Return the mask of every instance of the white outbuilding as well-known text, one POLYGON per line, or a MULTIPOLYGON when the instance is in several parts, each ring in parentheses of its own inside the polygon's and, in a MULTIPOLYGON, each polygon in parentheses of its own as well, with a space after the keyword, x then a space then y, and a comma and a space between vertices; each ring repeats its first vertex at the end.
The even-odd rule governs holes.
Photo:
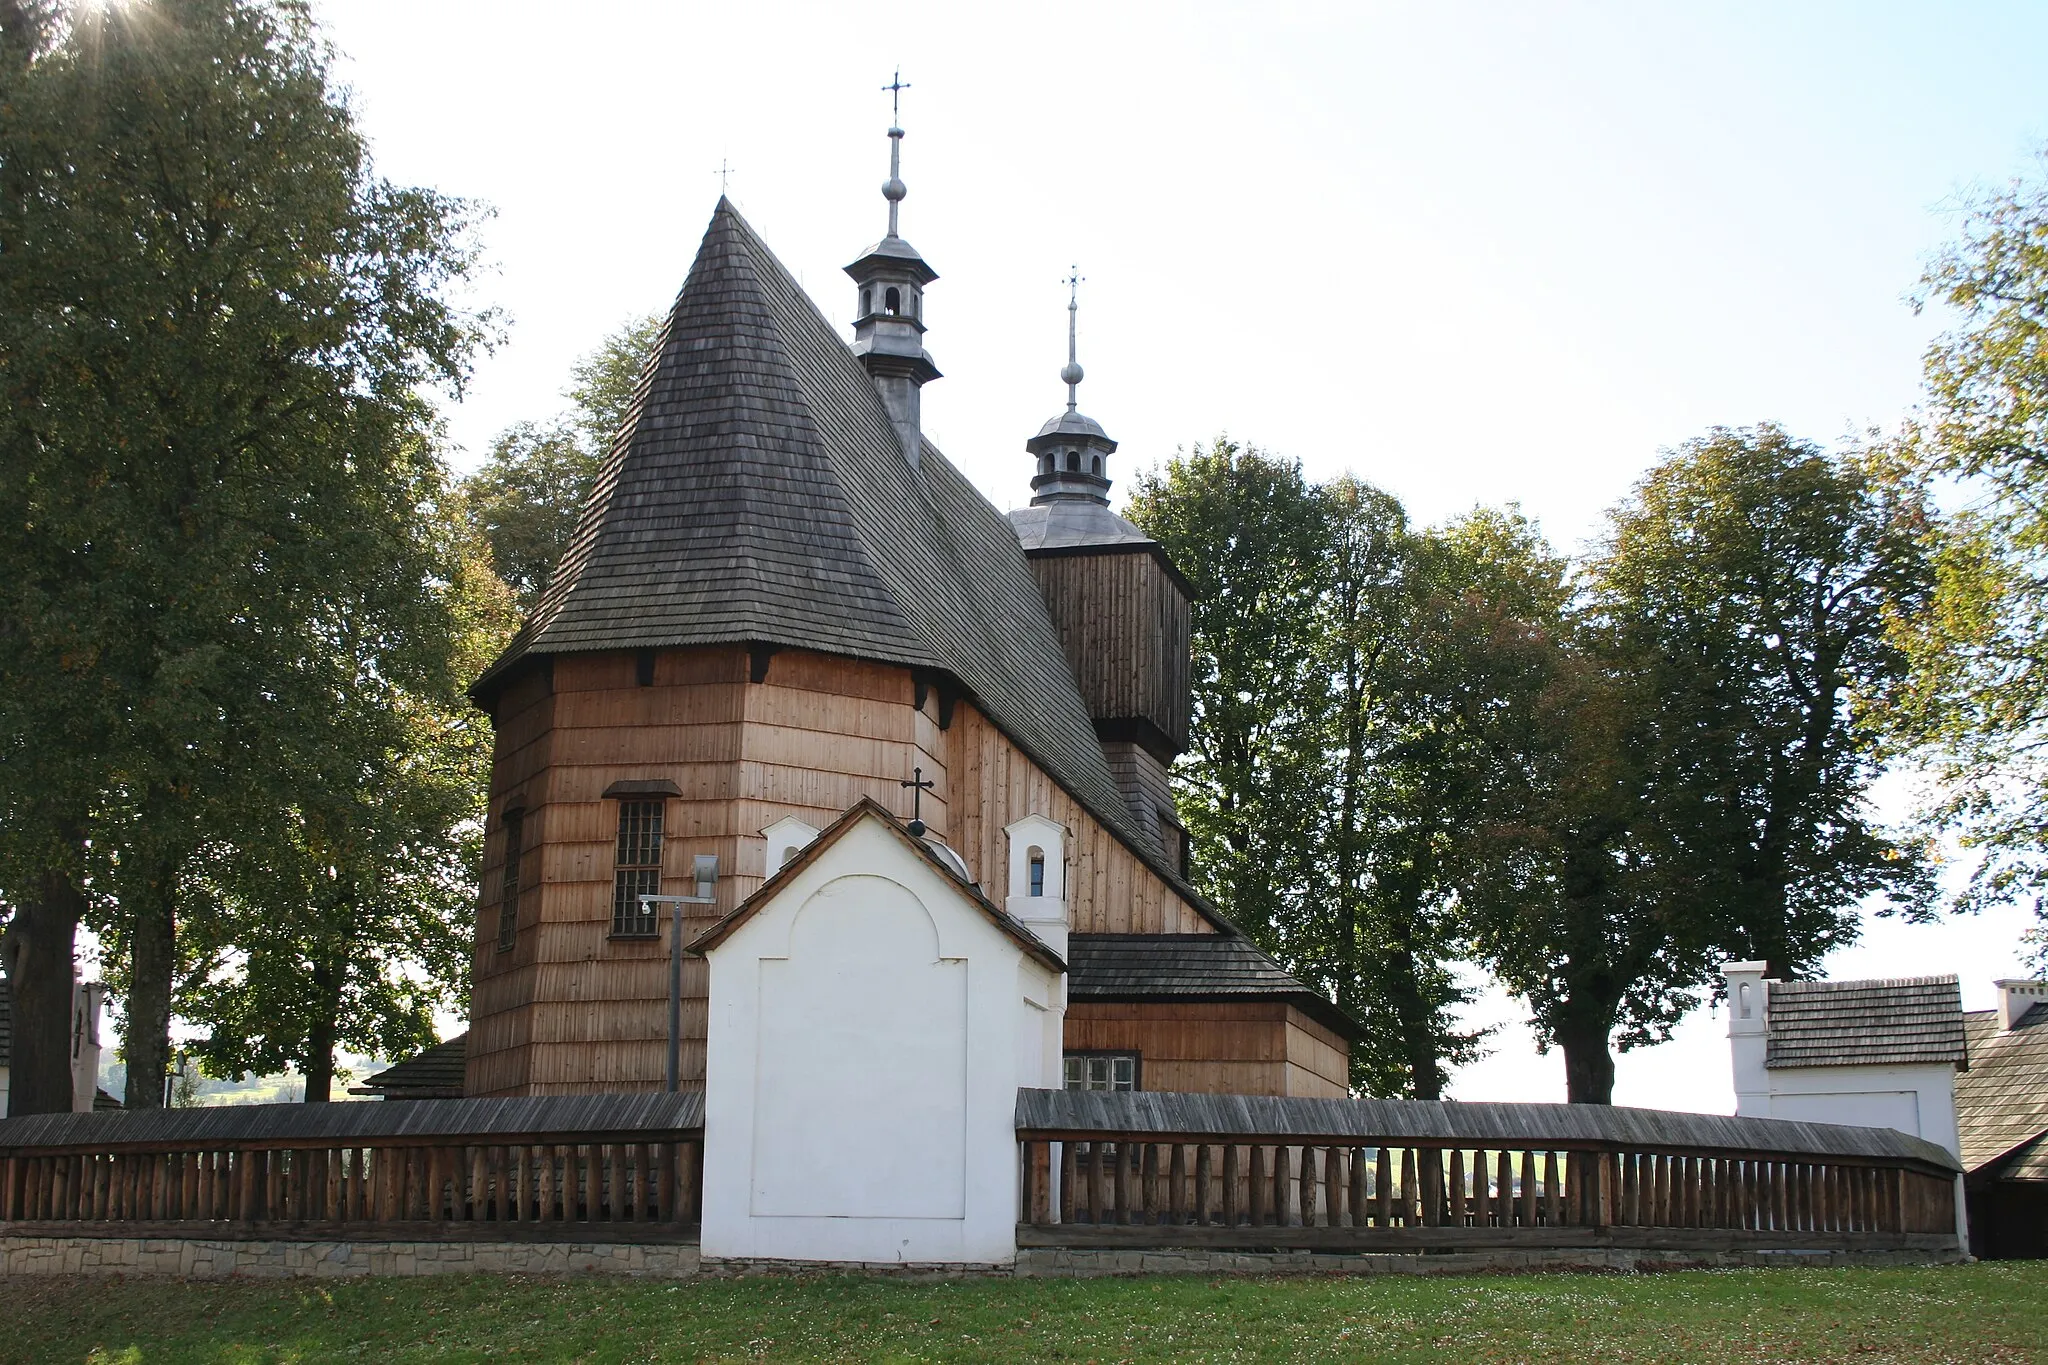
MULTIPOLYGON (((948 857, 874 802, 865 799, 808 842, 753 895, 691 945, 709 960, 702 1248, 706 1258, 902 1264, 999 1264, 1014 1260, 1019 1184, 1013 1121, 1018 1088, 1061 1085, 1065 963, 1055 948, 965 880, 948 857)), ((1017 854, 1061 866, 1056 827, 1047 822, 1017 854)))
POLYGON ((1955 1098, 1955 1075, 1968 1065, 1959 983, 1956 975, 1857 981, 1784 981, 1767 978, 1763 962, 1732 962, 1724 967, 1730 1014, 1729 1029, 1737 1115, 1895 1129, 1932 1141, 1960 1155, 1955 1098))

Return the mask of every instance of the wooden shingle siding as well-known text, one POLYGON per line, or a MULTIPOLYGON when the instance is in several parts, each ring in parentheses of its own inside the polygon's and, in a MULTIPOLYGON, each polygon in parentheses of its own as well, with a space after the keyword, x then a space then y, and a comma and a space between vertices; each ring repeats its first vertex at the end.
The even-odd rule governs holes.
MULTIPOLYGON (((556 656, 551 691, 536 690, 517 718, 523 762, 497 764, 493 811, 515 798, 524 803, 528 847, 517 947, 501 954, 495 947, 497 869, 487 868, 480 910, 466 1083, 469 1094, 569 1093, 652 1088, 662 1083, 666 1057, 669 919, 652 940, 611 936, 618 802, 602 796, 616 782, 671 781, 682 794, 664 799, 663 888, 672 894, 685 883, 695 854, 720 857, 719 903, 685 917, 690 938, 758 889, 767 876, 765 828, 786 815, 823 827, 864 796, 907 816, 911 800, 900 784, 918 766, 934 784, 922 800, 926 824, 964 857, 973 879, 1000 903, 1007 891, 1007 825, 1029 812, 1043 813, 1071 830, 1070 899, 1076 923, 1139 931, 1214 932, 1208 921, 995 727, 970 700, 959 701, 942 731, 935 687, 918 710, 912 669, 797 650, 777 652, 762 683, 750 682, 744 647, 657 651, 653 685, 641 687, 630 652, 556 656)), ((701 959, 685 959, 682 1082, 701 1083, 708 977, 701 959)))
POLYGON ((1097 1002, 1073 1000, 1065 1019, 1065 1048, 1069 1051, 1137 1051, 1142 1057, 1142 1086, 1147 1091, 1242 1094, 1336 1098, 1349 1093, 1341 1040, 1282 1001, 1097 1002))
POLYGON ((1105 552, 1034 555, 1031 560, 1089 713, 1096 721, 1137 719, 1155 728, 1173 753, 1186 747, 1190 714, 1190 607, 1155 552, 1119 547, 1105 552))

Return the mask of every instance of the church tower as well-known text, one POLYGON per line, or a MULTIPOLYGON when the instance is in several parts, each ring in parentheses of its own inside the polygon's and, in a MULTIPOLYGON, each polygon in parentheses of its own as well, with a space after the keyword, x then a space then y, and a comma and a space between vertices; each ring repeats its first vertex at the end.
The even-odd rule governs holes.
POLYGON ((1175 866, 1184 868, 1187 837, 1174 812, 1167 774, 1173 758, 1186 748, 1189 719, 1190 599, 1188 585, 1157 542, 1109 509, 1108 460, 1118 447, 1099 423, 1078 411, 1077 389, 1085 374, 1077 359, 1078 273, 1069 278, 1069 355, 1059 377, 1067 387, 1066 411, 1047 421, 1025 446, 1035 461, 1032 505, 1008 514, 1044 593, 1106 757, 1140 832, 1175 866))
MULTIPOLYGON (((908 190, 900 176, 903 133, 899 105, 891 112, 889 177, 881 189, 888 206, 887 234, 845 269, 858 291, 852 351, 875 381, 901 442, 905 458, 913 468, 920 464, 922 385, 942 376, 923 346, 924 323, 923 289, 939 277, 899 232, 899 212, 908 190)), ((899 74, 888 90, 899 100, 903 84, 899 74)))

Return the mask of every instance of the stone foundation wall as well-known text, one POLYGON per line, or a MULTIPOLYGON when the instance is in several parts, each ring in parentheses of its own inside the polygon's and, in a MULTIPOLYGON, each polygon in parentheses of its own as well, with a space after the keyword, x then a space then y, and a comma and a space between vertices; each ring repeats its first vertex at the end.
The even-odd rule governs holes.
POLYGON ((657 1278, 685 1278, 697 1274, 699 1255, 696 1244, 651 1244, 453 1241, 441 1242, 332 1241, 328 1242, 75 1237, 67 1238, 9 1237, 0 1240, 0 1275, 166 1275, 190 1278, 410 1276, 447 1273, 598 1274, 657 1278))
POLYGON ((760 1274, 865 1274, 917 1279, 969 1276, 1068 1277, 1159 1275, 1449 1274, 1530 1271, 1603 1272, 1770 1266, 1914 1265, 1968 1260, 1963 1254, 1904 1251, 1838 1252, 1665 1252, 1625 1249, 1497 1249, 1442 1254, 1207 1251, 1198 1249, 1118 1250, 1023 1248, 1014 1265, 946 1265, 702 1259, 697 1245, 548 1242, 289 1241, 19 1236, 0 1238, 0 1275, 163 1275, 189 1278, 410 1276, 448 1273, 597 1274, 669 1279, 760 1274))

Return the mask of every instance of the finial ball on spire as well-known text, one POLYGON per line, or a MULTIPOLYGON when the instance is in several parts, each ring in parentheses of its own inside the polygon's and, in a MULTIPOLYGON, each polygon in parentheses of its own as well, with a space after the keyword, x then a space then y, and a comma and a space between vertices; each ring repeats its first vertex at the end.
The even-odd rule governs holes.
POLYGON ((892 177, 881 186, 883 197, 892 203, 901 202, 907 195, 907 187, 901 179, 892 177))
POLYGON ((1076 385, 1083 380, 1085 373, 1082 367, 1076 362, 1070 360, 1060 371, 1059 377, 1062 383, 1071 386, 1076 385))

